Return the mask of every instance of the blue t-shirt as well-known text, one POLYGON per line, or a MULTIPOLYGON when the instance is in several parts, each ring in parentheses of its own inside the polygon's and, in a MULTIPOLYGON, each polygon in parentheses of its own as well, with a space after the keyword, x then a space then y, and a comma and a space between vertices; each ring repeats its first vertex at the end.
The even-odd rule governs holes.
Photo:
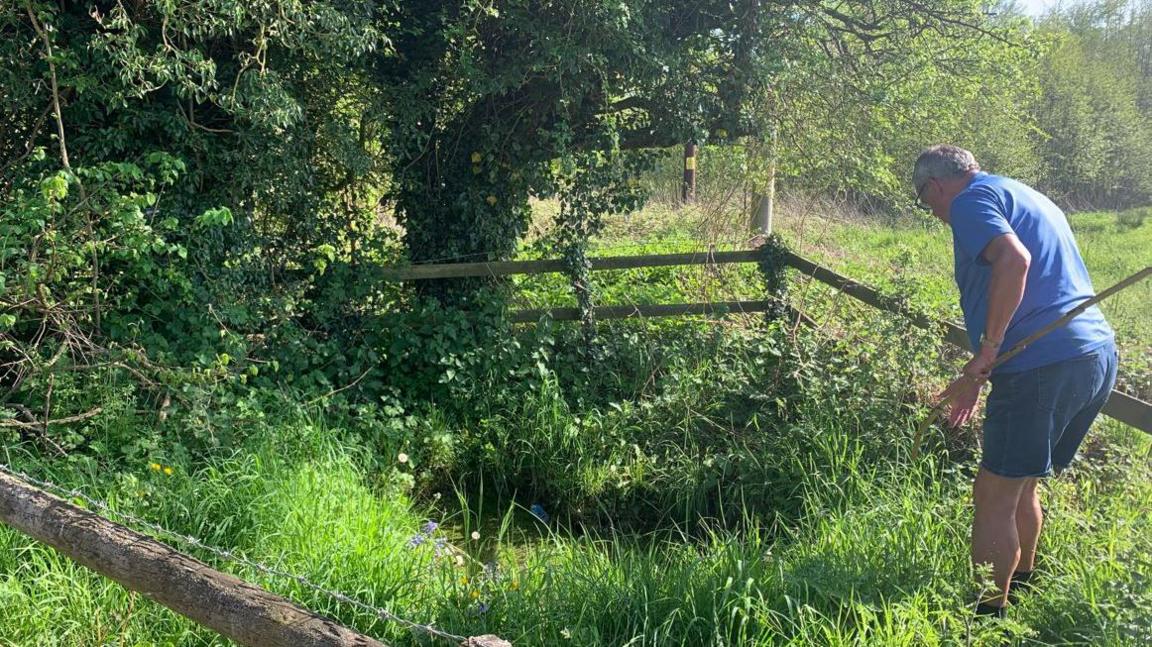
MULTIPOLYGON (((1042 194, 1018 181, 980 172, 951 203, 950 219, 954 248, 954 270, 966 326, 973 348, 977 348, 986 324, 991 266, 980 255, 993 239, 1005 234, 1015 234, 1032 256, 1023 297, 1008 326, 1001 352, 1006 352, 1017 343, 1055 320, 1095 294, 1088 274, 1063 211, 1042 194)), ((1018 372, 1081 356, 1113 341, 1113 332, 1098 308, 1093 306, 1064 325, 1039 339, 1011 360, 996 369, 997 373, 1018 372)))

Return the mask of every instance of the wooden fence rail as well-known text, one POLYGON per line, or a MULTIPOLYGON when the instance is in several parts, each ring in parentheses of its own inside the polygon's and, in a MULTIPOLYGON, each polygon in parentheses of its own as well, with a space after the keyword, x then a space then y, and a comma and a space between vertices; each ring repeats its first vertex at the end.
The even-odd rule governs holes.
MULTIPOLYGON (((785 254, 784 261, 787 265, 873 307, 905 316, 914 326, 941 332, 945 341, 969 351, 971 346, 964 328, 953 323, 939 320, 902 308, 897 300, 882 294, 873 288, 832 271, 796 254, 790 252, 785 254)), ((525 274, 538 274, 564 271, 566 266, 562 260, 535 260, 416 265, 396 268, 385 274, 389 279, 399 281, 475 277, 492 277, 525 274)), ((759 262, 763 256, 756 250, 730 251, 600 257, 591 259, 591 270, 616 270, 685 265, 702 265, 759 262)), ((771 301, 729 301, 712 303, 654 304, 596 307, 593 311, 594 316, 604 319, 712 314, 732 314, 764 311, 771 306, 771 301)), ((1114 389, 1102 412, 1110 417, 1152 435, 1152 404, 1114 389)), ((555 320, 579 320, 579 310, 575 308, 520 309, 509 314, 514 322, 533 322, 548 314, 555 320)))
MULTIPOLYGON (((242 645, 253 647, 385 647, 384 643, 358 633, 257 586, 217 570, 158 541, 56 497, 23 480, 5 466, 0 471, 0 522, 53 548, 74 561, 242 645)), ((445 639, 462 640, 461 647, 511 647, 511 643, 493 635, 469 637, 457 636, 426 626, 404 621, 408 626, 445 639)), ((369 607, 336 593, 345 601, 369 607)), ((248 563, 266 570, 264 565, 248 563)))
MULTIPOLYGON (((561 259, 546 260, 481 262, 413 265, 395 268, 385 273, 387 279, 399 281, 477 277, 493 277, 526 274, 538 274, 564 271, 567 266, 561 259)), ((757 262, 762 256, 760 252, 753 250, 733 251, 677 253, 669 254, 600 257, 590 259, 592 270, 616 270, 670 266, 718 264, 744 262, 757 262)))
POLYGON ((240 644, 255 647, 384 647, 383 643, 357 633, 247 582, 217 570, 158 541, 52 496, 9 475, 0 472, 0 522, 52 547, 73 560, 240 644))

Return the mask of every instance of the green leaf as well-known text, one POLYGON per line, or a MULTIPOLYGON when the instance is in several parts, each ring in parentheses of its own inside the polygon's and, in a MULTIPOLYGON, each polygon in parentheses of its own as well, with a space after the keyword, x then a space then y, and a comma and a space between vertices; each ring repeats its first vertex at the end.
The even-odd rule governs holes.
POLYGON ((202 228, 210 228, 227 226, 232 224, 234 220, 233 215, 230 209, 226 207, 217 207, 219 208, 208 209, 195 218, 195 226, 202 228))

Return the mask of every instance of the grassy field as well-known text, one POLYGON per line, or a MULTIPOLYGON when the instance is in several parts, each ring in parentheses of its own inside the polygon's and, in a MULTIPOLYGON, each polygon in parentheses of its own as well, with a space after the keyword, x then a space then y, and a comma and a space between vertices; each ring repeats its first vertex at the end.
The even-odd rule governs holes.
MULTIPOLYGON (((111 502, 116 508, 300 575, 395 613, 461 635, 498 634, 518 645, 1101 645, 1134 647, 1152 642, 1152 441, 1109 420, 1100 422, 1079 468, 1043 487, 1049 522, 1041 547, 1040 586, 1002 623, 974 623, 968 606, 977 592, 968 563, 969 489, 975 446, 971 430, 935 433, 931 453, 917 464, 909 460, 911 430, 924 412, 916 397, 940 384, 952 366, 938 343, 894 317, 874 313, 800 282, 792 297, 827 324, 818 330, 766 324, 758 317, 602 324, 606 373, 586 375, 608 396, 579 399, 568 396, 572 370, 558 370, 511 403, 480 410, 465 423, 431 410, 396 413, 416 429, 411 446, 372 433, 366 417, 297 403, 291 393, 263 393, 247 406, 248 428, 238 445, 200 455, 157 453, 153 460, 173 473, 145 464, 109 469, 83 456, 47 461, 20 445, 7 447, 4 462, 111 502), (452 468, 458 490, 415 497, 407 486, 432 468, 419 447, 431 443, 462 456, 452 468), (527 511, 534 504, 551 513, 547 522, 527 511)), ((226 645, 219 637, 73 564, 28 538, 0 527, 0 645, 226 645)), ((914 301, 945 315, 951 312, 946 231, 816 218, 795 210, 781 216, 781 228, 798 249, 858 278, 914 293, 914 301)), ((613 221, 599 250, 612 254, 740 244, 736 216, 708 212, 678 213, 656 208, 613 221)), ((701 269, 610 273, 596 279, 601 301, 690 300, 756 294, 755 271, 701 269)), ((1096 214, 1073 219, 1097 283, 1108 284, 1147 254, 1152 223, 1118 233, 1115 216, 1096 214)), ((394 645, 446 644, 353 609, 300 586, 185 548, 203 559, 394 645)), ((1145 291, 1107 310, 1129 344, 1147 344, 1150 302, 1145 291)), ((561 279, 524 280, 524 304, 558 303, 567 300, 561 279)), ((106 433, 150 422, 125 413, 102 421, 106 433)))
MULTIPOLYGON (((1051 482, 1044 493, 1051 520, 1043 545, 1042 588, 1013 611, 1013 622, 991 627, 972 623, 965 604, 971 593, 966 554, 968 468, 936 465, 870 464, 860 459, 867 451, 852 425, 833 415, 814 421, 809 442, 794 449, 800 480, 773 484, 799 490, 804 514, 779 533, 769 533, 753 522, 745 529, 718 528, 691 537, 669 530, 644 534, 602 532, 577 534, 534 521, 515 508, 485 524, 471 507, 414 505, 397 492, 375 486, 363 449, 342 430, 301 412, 275 420, 234 455, 176 467, 171 477, 149 471, 97 476, 80 466, 23 465, 107 499, 126 510, 388 608, 399 615, 464 635, 495 632, 520 645, 999 645, 1005 630, 1025 644, 1143 645, 1152 637, 1152 532, 1144 505, 1152 494, 1147 442, 1113 428, 1102 430, 1111 441, 1073 477, 1051 482), (461 565, 449 552, 437 557, 433 540, 411 546, 429 517, 443 523, 435 533, 469 555, 461 565)), ((0 530, 0 643, 10 645, 223 645, 224 640, 93 574, 12 531, 0 530)), ((394 644, 436 644, 287 582, 226 563, 220 566, 394 644)))

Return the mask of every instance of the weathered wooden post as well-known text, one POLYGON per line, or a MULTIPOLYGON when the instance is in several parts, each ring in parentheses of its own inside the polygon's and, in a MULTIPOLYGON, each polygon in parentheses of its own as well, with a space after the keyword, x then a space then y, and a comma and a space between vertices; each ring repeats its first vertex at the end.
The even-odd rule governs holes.
POLYGON ((696 142, 690 142, 685 145, 684 154, 684 166, 681 196, 681 204, 687 204, 694 202, 696 197, 696 178, 697 156, 698 148, 696 142))
POLYGON ((776 190, 777 152, 777 129, 775 125, 771 128, 767 151, 766 167, 763 178, 756 178, 753 183, 757 185, 757 190, 754 194, 753 201, 752 234, 766 236, 772 233, 774 213, 774 202, 776 190))
POLYGON ((160 542, 56 498, 4 473, 0 473, 0 522, 52 547, 77 562, 240 644, 255 647, 385 647, 380 642, 302 608, 287 600, 211 567, 160 542))

